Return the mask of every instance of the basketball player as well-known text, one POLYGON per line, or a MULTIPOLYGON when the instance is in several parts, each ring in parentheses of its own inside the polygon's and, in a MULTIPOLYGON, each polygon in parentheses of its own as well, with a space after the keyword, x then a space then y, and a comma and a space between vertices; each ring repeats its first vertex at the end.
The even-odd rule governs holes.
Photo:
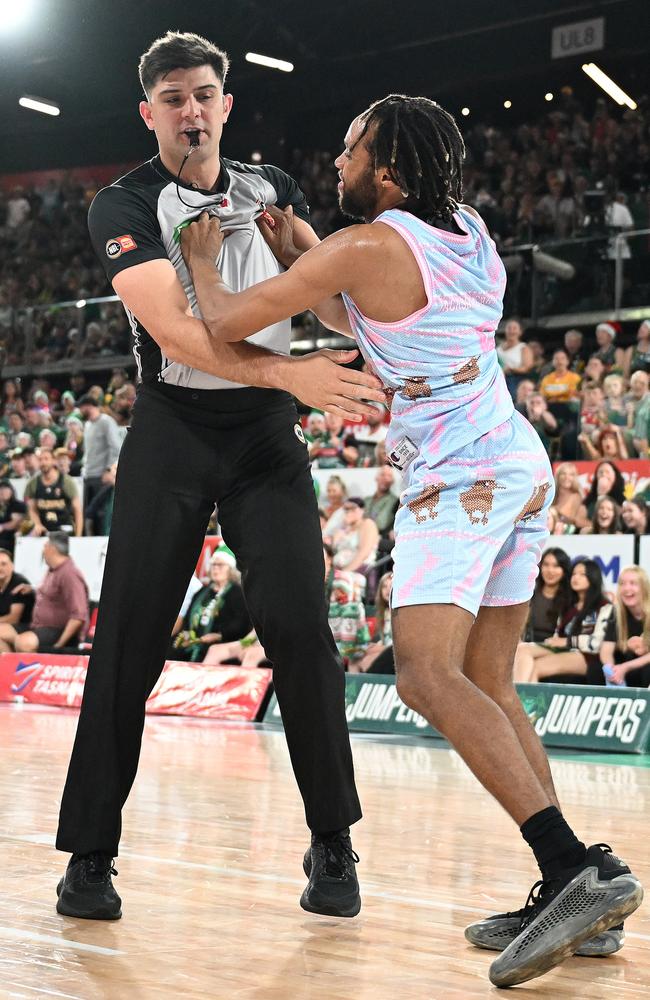
POLYGON ((547 533, 545 516, 553 497, 551 467, 540 440, 528 422, 515 412, 494 352, 494 334, 501 315, 505 278, 504 267, 478 213, 461 204, 463 140, 452 117, 431 100, 391 95, 354 119, 337 160, 342 211, 367 223, 339 232, 304 254, 290 241, 290 210, 278 213, 267 238, 289 271, 242 292, 233 292, 220 270, 229 239, 205 213, 184 232, 182 244, 206 324, 216 342, 231 342, 340 293, 336 329, 355 336, 369 364, 384 384, 393 409, 386 447, 392 463, 404 472, 404 489, 396 518, 392 601, 398 690, 403 701, 445 735, 485 787, 519 825, 541 868, 543 883, 520 914, 510 944, 491 967, 490 978, 495 985, 508 986, 534 978, 561 962, 589 939, 617 924, 640 904, 643 889, 627 868, 604 844, 585 848, 561 814, 545 754, 512 685, 512 666, 547 533))
MULTIPOLYGON (((274 683, 312 841, 303 864, 310 881, 300 901, 305 910, 354 917, 361 903, 348 827, 361 817, 345 715, 344 674, 328 624, 323 592, 322 540, 307 451, 291 393, 315 407, 361 415, 373 411, 362 399, 383 400, 383 389, 374 377, 338 367, 357 352, 323 352, 300 359, 289 358, 290 321, 271 322, 251 343, 221 344, 208 334, 178 242, 186 221, 209 207, 234 231, 220 262, 233 288, 242 289, 282 270, 254 222, 268 203, 294 207, 296 243, 304 249, 319 241, 309 224, 306 202, 295 181, 273 166, 253 167, 220 157, 220 139, 234 100, 223 89, 229 60, 215 45, 193 34, 167 33, 141 57, 140 76, 145 96, 139 109, 146 126, 156 134, 160 154, 97 194, 89 213, 89 228, 94 247, 127 311, 135 337, 135 353, 141 380, 132 425, 121 452, 98 620, 71 762, 62 801, 57 847, 73 855, 59 887, 58 912, 77 917, 116 919, 122 906, 111 879, 121 831, 121 811, 137 771, 147 699, 162 670, 171 633, 217 501, 224 539, 236 555, 254 628, 274 666, 274 683)), ((321 314, 326 321, 330 304, 322 303, 321 314)))

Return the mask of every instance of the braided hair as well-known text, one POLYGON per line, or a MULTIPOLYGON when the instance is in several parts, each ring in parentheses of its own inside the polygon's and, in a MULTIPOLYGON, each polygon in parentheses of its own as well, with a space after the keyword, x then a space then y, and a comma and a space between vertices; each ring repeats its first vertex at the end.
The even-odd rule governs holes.
POLYGON ((376 126, 368 136, 367 146, 374 161, 374 168, 386 167, 393 182, 398 186, 407 200, 404 207, 427 222, 436 219, 450 220, 462 197, 462 164, 465 154, 463 139, 453 117, 429 98, 392 94, 374 103, 363 116, 364 124, 359 139, 366 135, 371 125, 376 126))

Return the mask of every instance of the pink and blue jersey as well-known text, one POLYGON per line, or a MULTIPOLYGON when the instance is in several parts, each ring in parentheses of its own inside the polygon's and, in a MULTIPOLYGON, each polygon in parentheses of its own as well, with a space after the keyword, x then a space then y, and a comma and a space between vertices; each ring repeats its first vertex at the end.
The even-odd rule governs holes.
POLYGON ((381 323, 364 316, 348 296, 343 295, 352 327, 364 357, 392 396, 391 423, 386 451, 394 451, 404 433, 429 458, 438 462, 508 419, 514 410, 495 351, 495 332, 501 317, 506 278, 504 266, 484 225, 473 212, 460 207, 455 220, 468 234, 463 236, 431 227, 406 211, 387 210, 375 220, 390 226, 403 237, 419 263, 428 301, 422 309, 398 323, 381 323))
POLYGON ((395 527, 393 606, 424 603, 455 603, 476 614, 480 604, 516 604, 530 598, 546 531, 546 511, 552 498, 550 465, 540 440, 527 422, 515 412, 495 351, 495 332, 500 319, 506 280, 504 267, 482 220, 473 210, 461 205, 453 216, 463 235, 432 227, 411 214, 397 209, 384 212, 375 221, 391 226, 405 241, 419 264, 427 299, 425 307, 398 322, 382 323, 363 315, 349 296, 343 296, 354 335, 369 366, 385 386, 392 407, 386 447, 390 462, 404 473, 404 487, 395 527))

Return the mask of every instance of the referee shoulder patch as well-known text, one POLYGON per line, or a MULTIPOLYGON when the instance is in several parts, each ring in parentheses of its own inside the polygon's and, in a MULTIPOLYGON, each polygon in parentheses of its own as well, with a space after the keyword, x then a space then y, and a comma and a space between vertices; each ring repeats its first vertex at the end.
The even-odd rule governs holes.
POLYGON ((119 236, 108 240, 105 247, 106 254, 110 259, 114 259, 125 253, 138 247, 131 235, 127 235, 119 236))

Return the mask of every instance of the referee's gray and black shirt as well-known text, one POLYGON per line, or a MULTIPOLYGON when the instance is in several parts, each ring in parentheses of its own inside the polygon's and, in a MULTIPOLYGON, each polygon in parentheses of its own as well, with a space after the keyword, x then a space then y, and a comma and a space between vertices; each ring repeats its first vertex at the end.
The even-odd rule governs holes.
MULTIPOLYGON (((216 189, 210 192, 180 184, 183 205, 177 194, 176 179, 156 156, 98 192, 90 207, 88 223, 92 243, 110 281, 123 269, 154 259, 169 259, 175 268, 195 316, 201 318, 195 291, 180 250, 179 227, 209 208, 215 210, 223 228, 232 231, 223 244, 217 265, 226 283, 235 291, 241 291, 284 270, 268 247, 255 222, 268 204, 284 208, 291 204, 297 217, 308 222, 309 211, 304 194, 293 179, 277 167, 266 165, 250 165, 222 158, 219 181, 216 189)), ((135 316, 126 308, 134 339, 134 352, 140 378, 145 382, 159 382, 196 389, 235 388, 239 385, 168 359, 135 316)), ((269 326, 249 338, 250 342, 286 354, 290 350, 291 322, 287 320, 269 326)))

